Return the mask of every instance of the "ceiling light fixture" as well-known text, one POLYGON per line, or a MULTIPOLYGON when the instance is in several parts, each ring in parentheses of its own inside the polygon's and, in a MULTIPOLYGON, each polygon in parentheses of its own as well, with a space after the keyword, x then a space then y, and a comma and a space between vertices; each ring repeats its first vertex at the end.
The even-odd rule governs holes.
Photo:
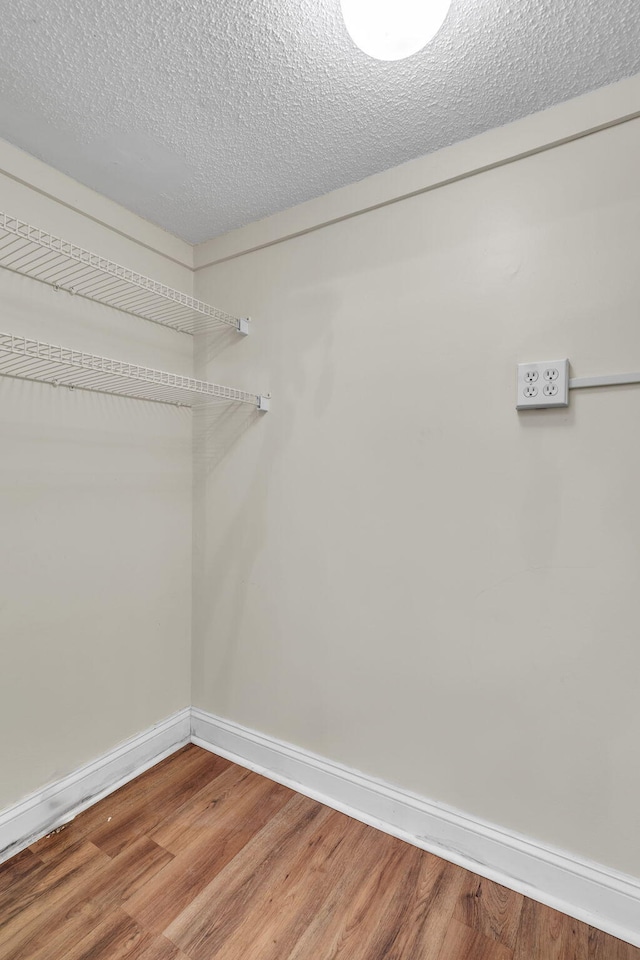
POLYGON ((342 13, 347 30, 355 44, 365 53, 375 59, 389 61, 404 59, 416 53, 433 39, 443 24, 452 0, 341 0, 342 13))

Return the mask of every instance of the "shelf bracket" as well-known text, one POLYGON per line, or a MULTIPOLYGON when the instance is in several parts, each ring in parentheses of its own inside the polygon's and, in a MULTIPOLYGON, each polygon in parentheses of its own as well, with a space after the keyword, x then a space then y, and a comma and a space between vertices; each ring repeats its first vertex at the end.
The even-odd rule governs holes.
POLYGON ((258 395, 258 402, 257 406, 258 410, 264 412, 268 412, 270 408, 270 403, 271 395, 263 396, 265 395, 258 395))
POLYGON ((238 332, 245 336, 249 335, 250 329, 249 325, 250 323, 250 318, 246 317, 238 318, 238 332))

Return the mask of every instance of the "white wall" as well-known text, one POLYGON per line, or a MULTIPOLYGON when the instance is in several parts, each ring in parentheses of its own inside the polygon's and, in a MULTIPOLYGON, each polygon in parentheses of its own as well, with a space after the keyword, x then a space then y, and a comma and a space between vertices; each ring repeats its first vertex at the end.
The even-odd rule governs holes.
MULTIPOLYGON (((640 369, 640 272, 638 268, 640 120, 635 120, 242 256, 270 233, 262 224, 240 236, 235 249, 215 242, 200 254, 200 263, 220 253, 236 257, 197 273, 196 294, 255 317, 251 337, 209 361, 208 376, 273 393, 272 412, 250 429, 227 421, 218 456, 201 456, 196 485, 196 566, 193 665, 194 704, 503 826, 638 876, 640 869, 638 734, 640 507, 638 502, 640 387, 573 393, 569 410, 517 414, 513 406, 516 362, 570 356, 575 376, 640 369)), ((322 201, 314 201, 318 223, 323 221, 322 201)))
MULTIPOLYGON (((65 774, 190 703, 191 517, 191 414, 187 410, 0 377, 0 809, 65 774)), ((188 292, 192 289, 191 249, 181 242, 7 145, 0 142, 0 206, 2 210, 188 292)), ((184 373, 192 370, 192 339, 0 270, 0 330, 184 373)))

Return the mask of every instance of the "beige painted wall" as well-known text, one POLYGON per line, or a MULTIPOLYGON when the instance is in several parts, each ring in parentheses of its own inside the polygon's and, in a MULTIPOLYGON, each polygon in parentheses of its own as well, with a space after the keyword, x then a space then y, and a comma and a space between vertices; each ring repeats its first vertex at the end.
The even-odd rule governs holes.
POLYGON ((638 495, 640 386, 573 393, 570 410, 517 414, 513 406, 516 362, 570 356, 575 376, 640 369, 639 119, 395 204, 203 270, 197 275, 196 294, 255 317, 251 336, 208 362, 210 377, 274 393, 272 412, 258 423, 225 420, 211 450, 201 441, 196 483, 193 684, 194 704, 495 823, 638 876, 640 872, 638 733, 640 510, 638 495))
MULTIPOLYGON (((0 809, 58 778, 190 703, 191 529, 191 415, 185 410, 0 377, 0 797, 0 809)), ((5 144, 0 146, 0 209, 190 292, 189 247, 5 144), (89 211, 90 219, 73 206, 89 211), (15 180, 29 178, 33 186, 15 180)), ((192 368, 192 339, 0 270, 1 330, 187 374, 192 368)))

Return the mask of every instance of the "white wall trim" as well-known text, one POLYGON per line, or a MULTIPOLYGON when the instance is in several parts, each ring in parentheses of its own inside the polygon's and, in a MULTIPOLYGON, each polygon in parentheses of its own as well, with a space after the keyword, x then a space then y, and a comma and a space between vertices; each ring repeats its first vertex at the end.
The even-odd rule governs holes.
POLYGON ((507 831, 304 750, 196 708, 187 708, 123 743, 101 757, 0 813, 0 863, 7 859, 190 742, 226 758, 387 833, 397 837, 635 945, 640 947, 640 880, 507 831))
POLYGON ((196 271, 306 234, 377 209, 538 154, 640 117, 640 75, 607 86, 427 155, 413 160, 265 218, 196 245, 194 263, 196 271))
POLYGON ((281 741, 261 734, 193 707, 192 712, 192 742, 388 833, 633 944, 640 947, 640 880, 506 831, 281 741))
POLYGON ((97 759, 81 767, 62 779, 45 787, 0 813, 0 863, 14 855, 36 840, 72 819, 79 813, 151 767, 190 741, 190 708, 188 707, 124 742, 97 759))

